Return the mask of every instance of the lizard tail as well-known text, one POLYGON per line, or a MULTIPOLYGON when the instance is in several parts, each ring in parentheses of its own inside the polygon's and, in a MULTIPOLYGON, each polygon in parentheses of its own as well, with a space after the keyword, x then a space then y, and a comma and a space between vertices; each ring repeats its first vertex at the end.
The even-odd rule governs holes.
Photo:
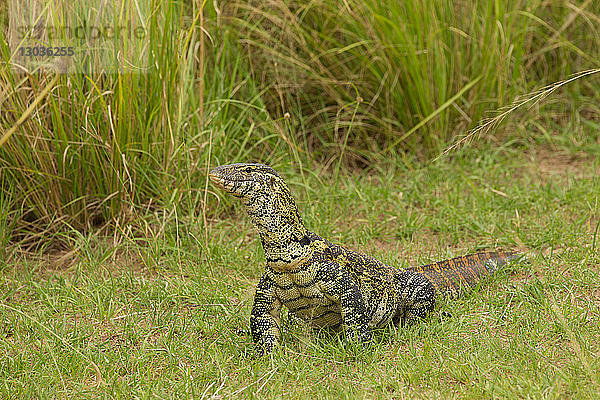
POLYGON ((435 287, 437 292, 444 296, 457 297, 467 289, 477 285, 486 277, 494 273, 497 269, 506 264, 511 260, 519 259, 523 256, 513 252, 482 252, 474 254, 458 257, 422 266, 408 268, 407 270, 425 275, 432 283, 435 287))

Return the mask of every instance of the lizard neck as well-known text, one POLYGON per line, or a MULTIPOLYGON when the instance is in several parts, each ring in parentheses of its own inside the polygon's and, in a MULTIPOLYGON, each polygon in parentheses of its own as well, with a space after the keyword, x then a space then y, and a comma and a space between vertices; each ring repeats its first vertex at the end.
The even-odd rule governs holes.
POLYGON ((298 265, 305 261, 311 256, 313 251, 311 246, 310 233, 304 224, 293 199, 288 190, 271 193, 267 196, 244 201, 247 213, 258 231, 265 254, 268 266, 277 271, 287 271, 296 269, 298 265))

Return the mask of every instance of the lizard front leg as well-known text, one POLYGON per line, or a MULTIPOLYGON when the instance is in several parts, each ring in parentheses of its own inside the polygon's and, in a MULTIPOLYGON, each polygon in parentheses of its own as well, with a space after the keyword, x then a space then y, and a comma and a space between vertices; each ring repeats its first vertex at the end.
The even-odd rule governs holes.
POLYGON ((272 351, 274 347, 278 344, 280 336, 280 323, 281 301, 276 297, 274 283, 265 273, 262 277, 258 284, 250 317, 250 327, 253 340, 256 344, 256 349, 253 358, 257 358, 272 351))
POLYGON ((367 307, 363 296, 358 285, 352 278, 350 273, 336 264, 328 264, 324 269, 322 276, 321 285, 324 295, 333 301, 339 303, 342 322, 347 333, 347 337, 352 341, 358 341, 363 344, 370 343, 372 337, 369 328, 369 319, 367 313, 367 307))

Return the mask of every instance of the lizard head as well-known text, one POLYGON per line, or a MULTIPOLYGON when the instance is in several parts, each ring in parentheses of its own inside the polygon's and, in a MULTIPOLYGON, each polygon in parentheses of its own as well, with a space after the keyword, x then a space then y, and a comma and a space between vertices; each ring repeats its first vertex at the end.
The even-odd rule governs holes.
POLYGON ((266 252, 272 242, 273 247, 279 251, 283 252, 283 243, 299 242, 307 233, 293 198, 285 181, 269 166, 262 164, 241 163, 220 166, 209 172, 209 177, 215 185, 236 197, 241 199, 249 216, 261 235, 261 239, 266 252))
POLYGON ((273 168, 263 164, 239 163, 238 164, 224 165, 217 167, 209 173, 209 177, 213 183, 217 186, 236 197, 248 199, 252 199, 266 195, 272 195, 277 192, 281 191, 282 186, 287 189, 286 184, 273 168))

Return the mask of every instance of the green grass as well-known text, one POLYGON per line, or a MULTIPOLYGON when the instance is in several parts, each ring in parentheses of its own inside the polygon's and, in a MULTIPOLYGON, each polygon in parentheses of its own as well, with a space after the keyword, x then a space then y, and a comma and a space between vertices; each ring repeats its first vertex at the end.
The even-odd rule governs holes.
MULTIPOLYGON (((41 245, 55 246, 62 233, 72 228, 82 232, 111 231, 117 226, 145 231, 147 211, 205 217, 206 200, 200 190, 206 186, 206 172, 211 165, 256 159, 280 167, 321 165, 338 174, 341 168, 386 170, 399 161, 413 168, 439 154, 482 119, 514 101, 516 97, 600 65, 598 24, 600 3, 587 1, 581 7, 538 1, 505 0, 470 2, 412 0, 393 6, 378 0, 340 2, 328 0, 316 2, 205 2, 201 14, 197 2, 162 2, 148 0, 152 13, 141 13, 147 29, 147 73, 119 72, 115 65, 94 65, 93 74, 86 70, 58 77, 46 69, 32 69, 26 74, 10 67, 15 51, 14 36, 8 30, 15 17, 10 5, 17 0, 0 0, 0 10, 8 10, 0 20, 0 166, 4 204, 12 204, 0 225, 11 229, 0 235, 31 249, 41 245)), ((597 74, 571 83, 528 110, 523 109, 506 119, 508 131, 527 124, 527 136, 538 129, 551 136, 549 122, 564 130, 574 118, 593 125, 597 122, 599 88, 597 74)), ((77 19, 95 20, 94 8, 71 6, 62 13, 77 19)), ((126 0, 125 9, 135 9, 139 1, 126 0)), ((77 55, 88 50, 85 44, 77 47, 77 55)), ((123 16, 115 16, 115 24, 121 24, 123 16)), ((110 23, 110 13, 100 20, 110 23)))
MULTIPOLYGON (((20 239, 25 238, 34 244, 72 227, 81 231, 97 230, 108 225, 126 225, 140 220, 148 210, 161 210, 176 205, 182 213, 194 213, 202 200, 197 189, 204 187, 207 166, 220 160, 239 160, 272 154, 272 161, 283 158, 285 142, 277 135, 260 97, 261 90, 249 77, 234 35, 225 27, 216 26, 213 10, 204 10, 208 21, 205 28, 219 37, 219 47, 207 44, 206 54, 194 53, 200 42, 198 21, 191 18, 199 13, 194 7, 176 2, 154 2, 156 7, 146 21, 151 68, 146 73, 114 72, 114 65, 107 65, 92 75, 85 71, 57 76, 47 70, 35 69, 28 76, 11 69, 10 61, 15 52, 9 45, 10 36, 5 36, 4 27, 0 31, 0 108, 0 173, 13 202, 20 205, 12 208, 11 219, 17 221, 13 235, 20 239), (50 90, 46 96, 42 95, 44 87, 50 90), (38 100, 38 106, 29 109, 38 100)), ((86 52, 86 46, 76 47, 77 52, 86 52)), ((72 13, 89 11, 72 9, 72 13)))
MULTIPOLYGON (((255 81, 270 89, 264 97, 267 108, 274 115, 292 114, 291 123, 308 134, 317 156, 327 160, 347 138, 350 145, 346 152, 349 164, 362 166, 373 160, 384 162, 388 156, 406 150, 426 156, 434 155, 492 111, 511 104, 517 96, 540 88, 539 84, 559 81, 576 72, 598 67, 599 63, 597 24, 586 18, 596 20, 600 12, 599 3, 586 2, 578 11, 564 3, 511 0, 460 2, 445 0, 424 1, 416 0, 391 4, 380 0, 321 1, 305 3, 277 1, 269 2, 238 2, 231 13, 247 45, 247 58, 255 81)), ((597 92, 597 80, 579 82, 556 100, 566 105, 574 100, 582 104, 590 93, 597 92)))
MULTIPOLYGON (((444 301, 426 321, 409 329, 380 331, 373 346, 366 350, 347 347, 341 338, 319 335, 293 325, 284 334, 283 344, 273 355, 254 364, 248 359, 253 347, 247 329, 254 288, 263 269, 264 258, 257 237, 239 205, 223 196, 219 214, 210 219, 208 249, 201 235, 203 222, 193 217, 171 218, 161 231, 144 238, 125 234, 116 246, 111 238, 71 234, 70 249, 61 253, 17 256, 2 261, 0 319, 0 398, 198 398, 221 397, 299 398, 596 398, 600 392, 599 380, 600 324, 599 284, 600 162, 593 152, 575 152, 554 142, 554 151, 548 146, 505 146, 455 152, 453 157, 411 172, 399 166, 380 175, 341 175, 335 189, 330 174, 284 172, 308 226, 329 239, 372 254, 393 265, 408 266, 491 248, 517 249, 526 252, 528 260, 498 274, 481 289, 457 301, 444 301)), ((598 152, 598 143, 588 139, 586 145, 598 152)))
MULTIPOLYGON (((10 68, 10 0, 0 2, 0 398, 217 398, 222 397, 313 398, 594 398, 599 396, 599 299, 600 87, 597 74, 583 77, 508 115, 498 130, 473 130, 475 142, 430 160, 518 98, 600 65, 600 2, 486 1, 413 0, 394 4, 377 0, 297 2, 205 2, 202 14, 197 2, 151 1, 153 13, 147 16, 149 73, 103 72, 60 75, 41 69, 22 73, 10 68), (326 238, 370 253, 395 266, 415 265, 484 249, 502 248, 524 251, 529 259, 497 275, 481 290, 458 301, 443 303, 426 322, 408 330, 382 330, 370 349, 347 348, 341 338, 318 335, 293 325, 284 335, 284 343, 272 357, 253 364, 248 359, 252 346, 247 330, 254 289, 265 263, 255 232, 237 202, 210 187, 206 173, 214 165, 252 160, 270 163, 287 178, 309 227, 326 238)), ((75 16, 91 15, 92 8, 67 10, 75 16)))

